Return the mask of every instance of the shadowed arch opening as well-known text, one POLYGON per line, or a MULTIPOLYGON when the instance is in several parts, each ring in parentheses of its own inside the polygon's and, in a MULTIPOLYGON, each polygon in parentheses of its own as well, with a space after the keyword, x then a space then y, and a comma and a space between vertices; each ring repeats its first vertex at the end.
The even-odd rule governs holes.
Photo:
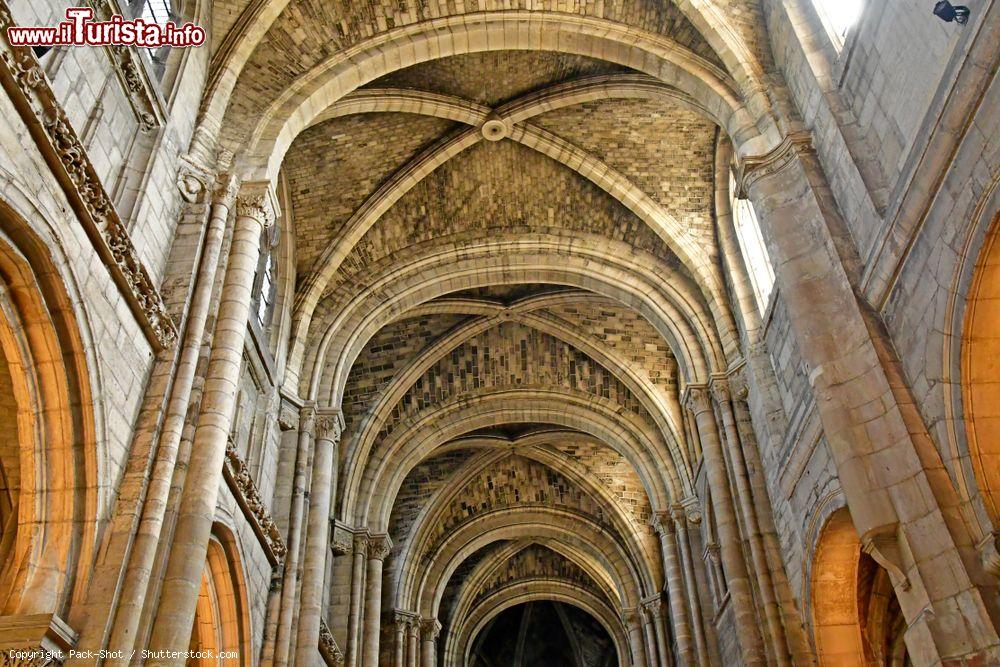
POLYGON ((187 660, 187 665, 223 665, 228 667, 250 666, 252 653, 249 641, 246 595, 242 571, 238 561, 232 536, 224 529, 217 527, 209 543, 190 641, 191 658, 187 660))

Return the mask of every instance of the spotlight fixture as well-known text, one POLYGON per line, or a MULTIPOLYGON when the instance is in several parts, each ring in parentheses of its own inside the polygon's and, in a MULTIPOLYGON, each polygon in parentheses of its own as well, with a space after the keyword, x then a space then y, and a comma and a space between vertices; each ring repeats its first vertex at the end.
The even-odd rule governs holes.
POLYGON ((959 5, 957 6, 953 5, 947 0, 941 0, 934 5, 933 13, 946 22, 956 22, 962 25, 966 24, 970 15, 970 11, 968 7, 959 5))

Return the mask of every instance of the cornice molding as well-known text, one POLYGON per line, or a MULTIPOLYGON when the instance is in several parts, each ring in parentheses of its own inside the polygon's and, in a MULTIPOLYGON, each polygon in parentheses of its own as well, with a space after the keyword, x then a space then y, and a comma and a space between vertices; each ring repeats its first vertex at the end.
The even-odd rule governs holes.
POLYGON ((275 566, 281 563, 287 551, 279 530, 266 505, 263 501, 248 469, 232 442, 227 443, 226 462, 223 471, 225 480, 258 539, 271 565, 275 566))
POLYGON ((0 80, 52 172, 56 178, 97 253, 108 269, 152 347, 157 352, 171 347, 177 339, 176 327, 169 315, 161 295, 137 253, 123 222, 63 109, 58 102, 45 73, 30 48, 10 45, 6 30, 14 24, 7 0, 0 0, 0 80))

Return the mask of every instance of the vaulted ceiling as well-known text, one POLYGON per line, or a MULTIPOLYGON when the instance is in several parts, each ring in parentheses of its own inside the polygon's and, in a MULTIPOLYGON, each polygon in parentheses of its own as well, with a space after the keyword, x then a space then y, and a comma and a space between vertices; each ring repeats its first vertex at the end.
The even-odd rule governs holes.
POLYGON ((650 520, 693 493, 697 445, 686 438, 680 397, 685 385, 705 382, 740 356, 717 237, 715 205, 729 173, 718 173, 717 146, 726 135, 745 142, 768 132, 767 103, 757 95, 768 61, 759 4, 752 0, 605 2, 358 2, 309 0, 264 3, 235 0, 215 3, 215 72, 206 109, 220 111, 217 150, 252 176, 280 177, 287 204, 282 221, 294 240, 295 315, 287 374, 300 396, 344 410, 337 517, 345 525, 390 535, 394 547, 388 563, 393 608, 442 621, 448 652, 470 651, 477 618, 485 623, 517 601, 567 601, 602 623, 663 589, 663 573, 650 520))

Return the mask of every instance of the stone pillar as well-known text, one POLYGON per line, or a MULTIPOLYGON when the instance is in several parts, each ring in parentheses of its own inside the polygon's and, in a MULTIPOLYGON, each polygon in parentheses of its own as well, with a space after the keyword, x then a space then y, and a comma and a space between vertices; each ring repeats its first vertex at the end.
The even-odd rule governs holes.
POLYGON ((674 638, 677 646, 677 658, 681 665, 693 665, 697 664, 692 633, 687 606, 688 599, 677 546, 674 524, 669 512, 661 510, 654 515, 652 523, 660 538, 669 605, 674 638))
POLYGON ((767 557, 757 512, 757 506, 750 487, 746 463, 734 416, 731 393, 728 381, 722 378, 712 378, 711 391, 721 416, 737 499, 737 505, 741 510, 748 536, 749 550, 763 605, 768 637, 775 661, 781 667, 791 665, 791 658, 772 579, 771 566, 767 557))
POLYGON ((388 535, 374 535, 369 539, 365 597, 365 606, 363 636, 363 658, 362 667, 378 667, 379 659, 379 644, 381 625, 381 597, 383 566, 383 560, 391 553, 392 543, 388 535))
POLYGON ((323 601, 323 589, 328 555, 330 551, 330 520, 332 499, 335 495, 338 459, 338 449, 341 433, 341 416, 339 411, 331 412, 324 411, 317 416, 315 434, 312 481, 308 520, 306 552, 302 576, 302 592, 299 607, 299 619, 297 647, 297 664, 307 664, 313 647, 318 643, 323 601))
POLYGON ((761 637, 758 631, 754 600, 741 546, 741 541, 723 453, 708 391, 703 387, 688 385, 687 408, 694 413, 696 425, 702 445, 703 459, 712 500, 720 545, 721 558, 734 615, 734 623, 743 663, 747 665, 765 664, 765 657, 761 637))
POLYGON ((864 549, 889 573, 907 623, 906 641, 912 655, 929 662, 1000 663, 1000 642, 982 593, 973 582, 981 575, 966 568, 978 568, 968 528, 961 520, 960 502, 919 413, 880 314, 860 296, 861 263, 853 239, 840 215, 808 133, 789 134, 769 155, 744 158, 740 182, 755 206, 793 334, 809 376, 824 434, 864 549))
POLYGON ((395 626, 393 667, 406 667, 405 661, 408 636, 408 630, 412 623, 412 619, 398 611, 395 613, 394 622, 395 626))
MULTIPOLYGON (((258 263, 262 231, 273 223, 279 210, 270 184, 244 184, 237 199, 235 227, 203 394, 203 398, 163 586, 150 645, 151 649, 180 652, 187 649, 200 588, 222 475, 228 437, 231 429, 252 296, 251 291, 258 263)), ((183 665, 184 659, 149 660, 150 665, 183 665)))
POLYGON ((643 630, 647 660, 647 664, 651 667, 665 667, 665 663, 660 660, 657 645, 656 633, 651 615, 643 606, 639 612, 642 620, 643 630))
POLYGON ((660 662, 664 667, 668 667, 674 663, 670 646, 670 642, 667 635, 663 610, 662 595, 657 595, 651 599, 644 601, 643 605, 650 617, 656 638, 657 648, 660 658, 660 662))
POLYGON ((685 508, 679 505, 675 505, 670 512, 675 527, 685 591, 687 595, 688 609, 691 613, 691 622, 698 665, 709 664, 710 660, 707 640, 705 634, 701 603, 698 593, 698 584, 694 566, 694 560, 688 534, 687 524, 689 520, 696 519, 693 523, 700 523, 700 513, 696 512, 689 513, 685 508))
POLYGON ((422 644, 422 652, 421 667, 436 667, 437 663, 437 641, 442 627, 437 619, 424 619, 420 624, 422 644))
POLYGON ((628 636, 629 644, 631 651, 631 664, 635 667, 651 667, 647 660, 645 651, 641 615, 639 611, 633 608, 623 610, 623 620, 628 636))
POLYGON ((419 667, 420 663, 420 625, 419 618, 412 618, 408 627, 407 640, 408 640, 407 663, 407 667, 419 667))
POLYGON ((363 620, 364 585, 368 546, 368 533, 355 533, 353 541, 353 560, 351 576, 351 594, 348 633, 348 666, 353 667, 358 667, 362 653, 361 649, 363 620))
POLYGON ((303 535, 302 527, 305 513, 306 491, 310 447, 313 442, 315 427, 315 406, 311 403, 300 409, 299 428, 295 468, 288 525, 288 550, 285 558, 281 590, 279 615, 273 662, 279 666, 287 665, 291 656, 292 630, 294 617, 298 603, 296 594, 299 577, 299 566, 303 535))

